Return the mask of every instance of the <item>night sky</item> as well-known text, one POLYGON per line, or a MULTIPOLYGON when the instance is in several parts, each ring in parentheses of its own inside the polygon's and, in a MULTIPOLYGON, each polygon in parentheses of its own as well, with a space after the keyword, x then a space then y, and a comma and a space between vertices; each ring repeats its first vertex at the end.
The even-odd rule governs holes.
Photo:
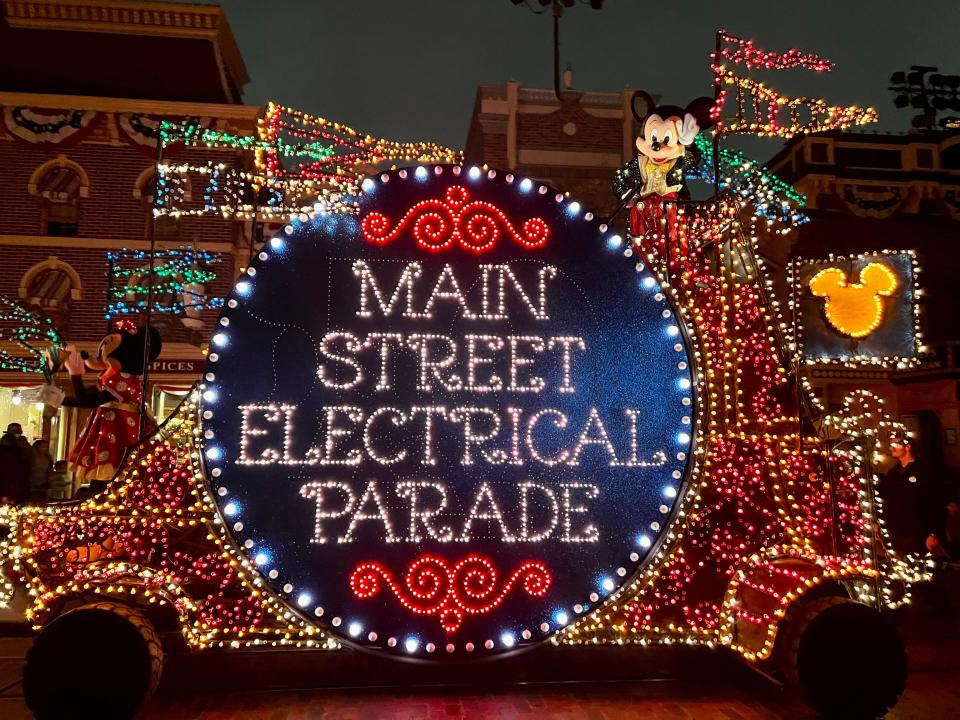
MULTIPOLYGON (((505 0, 277 0, 267 3, 248 0, 221 0, 251 76, 244 100, 253 105, 273 100, 349 124, 365 132, 397 140, 435 140, 461 149, 465 141, 477 86, 517 80, 524 86, 552 88, 552 37, 550 12, 539 15, 505 0)), ((570 61, 575 71, 575 90, 618 91, 627 86, 662 94, 665 101, 683 105, 695 95, 711 94, 709 56, 718 27, 754 40, 763 49, 783 51, 793 46, 835 60, 836 70, 821 75, 800 71, 755 75, 785 94, 821 96, 836 104, 871 104, 881 112, 876 130, 898 132, 908 128, 913 112, 894 108, 886 85, 891 72, 914 64, 938 66, 945 73, 960 73, 957 39, 960 17, 959 0, 931 0, 920 2, 815 0, 806 2, 647 2, 639 0, 607 0, 599 12, 582 3, 568 10, 561 24, 561 69, 570 61)), ((771 155, 779 148, 777 140, 767 140, 762 147, 771 155)))

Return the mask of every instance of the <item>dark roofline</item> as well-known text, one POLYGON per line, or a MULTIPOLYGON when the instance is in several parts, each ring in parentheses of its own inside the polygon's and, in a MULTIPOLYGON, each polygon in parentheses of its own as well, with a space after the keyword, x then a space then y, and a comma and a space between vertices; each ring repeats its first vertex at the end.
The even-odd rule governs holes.
POLYGON ((893 145, 900 146, 917 144, 924 145, 937 145, 953 137, 960 137, 960 130, 949 130, 919 133, 887 133, 851 132, 835 130, 813 134, 798 134, 786 141, 783 147, 765 163, 766 167, 774 169, 788 159, 795 147, 806 141, 821 138, 829 139, 837 143, 893 145))
POLYGON ((223 9, 219 6, 187 3, 153 2, 142 0, 58 0, 52 3, 41 0, 0 0, 0 15, 9 28, 46 30, 205 39, 211 42, 218 57, 225 94, 234 102, 241 103, 243 89, 250 79, 239 48, 223 9))

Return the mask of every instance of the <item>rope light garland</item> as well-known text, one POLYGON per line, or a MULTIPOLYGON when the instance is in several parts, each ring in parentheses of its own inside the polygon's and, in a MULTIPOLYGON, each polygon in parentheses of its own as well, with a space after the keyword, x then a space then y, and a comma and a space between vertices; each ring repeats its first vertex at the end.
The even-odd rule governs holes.
POLYGON ((165 145, 180 143, 191 146, 200 146, 235 149, 251 151, 255 150, 270 151, 285 155, 302 155, 320 161, 330 157, 335 153, 332 148, 320 142, 316 142, 292 145, 280 142, 269 143, 256 136, 245 136, 212 130, 197 123, 187 120, 180 123, 173 123, 169 121, 161 121, 160 136, 165 145))
POLYGON ((158 194, 154 215, 179 217, 216 215, 241 219, 259 218, 278 221, 317 209, 335 213, 355 213, 359 185, 365 175, 378 167, 394 165, 399 162, 458 162, 461 153, 433 143, 401 143, 364 135, 349 126, 269 103, 258 125, 257 136, 244 136, 210 130, 193 121, 161 123, 161 138, 164 145, 181 143, 195 147, 226 148, 252 152, 255 166, 254 171, 244 171, 224 162, 186 163, 162 163, 158 165, 158 194), (189 183, 203 186, 202 204, 188 202, 186 190, 189 183))
POLYGON ((784 53, 768 52, 755 47, 752 40, 746 40, 732 35, 721 30, 719 35, 722 45, 716 57, 735 64, 743 64, 749 69, 757 68, 769 70, 779 70, 795 68, 801 68, 818 72, 824 72, 832 70, 834 66, 832 62, 811 53, 804 53, 794 48, 784 53))
MULTIPOLYGON (((722 148, 719 152, 719 165, 721 173, 719 185, 721 190, 727 190, 737 195, 742 201, 751 205, 758 216, 784 224, 789 229, 808 222, 809 218, 801 209, 806 205, 807 197, 792 186, 764 168, 760 163, 741 152, 722 148)), ((688 177, 701 180, 710 183, 714 183, 714 150, 712 142, 701 133, 694 142, 700 161, 691 168, 688 177)))
POLYGON ((258 150, 257 165, 269 176, 292 174, 305 178, 320 179, 335 182, 348 178, 358 179, 368 172, 369 168, 401 162, 438 163, 455 163, 461 160, 461 153, 433 143, 425 142, 396 142, 365 135, 342 123, 332 121, 273 103, 268 103, 264 116, 260 122, 260 138, 271 147, 289 137, 299 142, 326 142, 333 150, 332 156, 318 160, 301 160, 296 155, 285 157, 283 153, 268 149, 258 150))

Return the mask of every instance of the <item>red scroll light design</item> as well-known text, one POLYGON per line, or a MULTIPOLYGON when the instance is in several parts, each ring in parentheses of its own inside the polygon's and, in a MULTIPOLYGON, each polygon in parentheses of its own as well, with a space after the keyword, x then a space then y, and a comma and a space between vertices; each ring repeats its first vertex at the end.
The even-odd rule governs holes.
POLYGON ((361 221, 361 229, 366 240, 383 246, 398 237, 409 226, 418 246, 434 252, 448 249, 457 244, 478 254, 488 251, 495 246, 504 230, 516 242, 529 251, 544 247, 550 234, 550 227, 542 217, 533 217, 526 220, 518 231, 504 212, 493 203, 477 200, 469 201, 470 193, 464 186, 452 186, 446 190, 443 200, 434 199, 424 200, 411 207, 395 226, 391 227, 390 219, 380 212, 369 212, 361 221))
POLYGON ((544 597, 552 584, 552 575, 542 562, 527 560, 518 567, 499 586, 496 568, 488 558, 471 553, 451 567, 445 559, 431 555, 424 555, 413 561, 406 570, 402 585, 395 580, 391 572, 378 562, 360 563, 351 574, 350 587, 359 599, 368 599, 378 594, 383 584, 387 585, 402 605, 411 612, 420 615, 436 615, 447 634, 457 633, 466 615, 482 615, 490 612, 501 604, 517 584, 531 597, 544 597))

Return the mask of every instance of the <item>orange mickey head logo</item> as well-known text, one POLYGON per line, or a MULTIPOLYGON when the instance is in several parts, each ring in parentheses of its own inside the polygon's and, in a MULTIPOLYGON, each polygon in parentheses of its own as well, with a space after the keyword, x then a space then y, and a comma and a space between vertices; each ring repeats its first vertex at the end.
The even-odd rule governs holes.
POLYGON ((809 287, 814 296, 825 298, 824 311, 829 322, 839 333, 855 338, 865 337, 876 330, 883 321, 883 309, 882 298, 891 295, 898 286, 897 276, 889 266, 881 263, 870 263, 861 270, 858 283, 850 284, 847 280, 847 274, 840 268, 827 268, 817 273, 809 282, 809 287))

